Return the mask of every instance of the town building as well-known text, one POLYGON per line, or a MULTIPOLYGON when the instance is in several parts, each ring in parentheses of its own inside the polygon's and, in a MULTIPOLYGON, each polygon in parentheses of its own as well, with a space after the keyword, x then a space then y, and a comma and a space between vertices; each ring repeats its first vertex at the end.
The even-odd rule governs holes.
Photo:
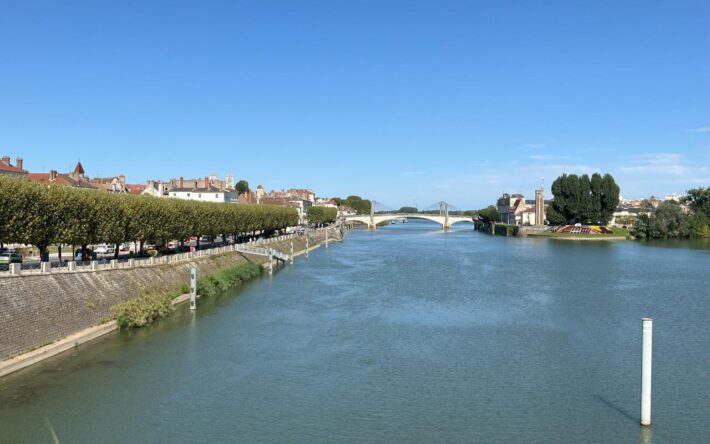
POLYGON ((179 181, 177 187, 171 187, 167 190, 165 190, 162 183, 158 184, 160 189, 162 189, 164 197, 207 202, 236 203, 238 198, 238 193, 234 190, 230 190, 218 187, 211 182, 209 177, 206 177, 202 183, 190 183, 186 184, 182 178, 179 181))
POLYGON ((500 197, 498 198, 496 206, 497 210, 500 214, 502 223, 514 225, 520 225, 522 222, 522 213, 527 208, 525 199, 522 194, 514 194, 512 195, 505 193, 500 197))
POLYGON ((26 178, 28 172, 23 169, 23 159, 19 157, 16 158, 15 165, 12 166, 10 156, 6 155, 0 159, 0 175, 12 176, 20 178, 26 178))

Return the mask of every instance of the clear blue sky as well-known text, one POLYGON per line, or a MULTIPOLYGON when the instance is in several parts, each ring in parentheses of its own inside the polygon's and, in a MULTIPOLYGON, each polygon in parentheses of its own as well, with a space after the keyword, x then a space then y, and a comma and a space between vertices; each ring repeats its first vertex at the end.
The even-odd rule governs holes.
POLYGON ((503 191, 531 195, 543 176, 547 185, 562 172, 612 172, 626 197, 660 195, 710 183, 710 4, 707 0, 661 1, 322 0, 178 1, 23 1, 0 1, 0 153, 23 157, 30 171, 71 170, 79 157, 90 176, 126 174, 130 182, 143 183, 146 179, 231 174, 267 188, 310 187, 323 196, 358 194, 396 206, 416 203, 422 207, 444 198, 460 209, 488 205, 503 191))

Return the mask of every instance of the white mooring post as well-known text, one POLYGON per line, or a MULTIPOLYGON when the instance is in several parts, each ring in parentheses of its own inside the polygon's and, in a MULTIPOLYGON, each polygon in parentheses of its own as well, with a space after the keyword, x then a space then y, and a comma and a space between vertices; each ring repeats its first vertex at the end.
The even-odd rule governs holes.
POLYGON ((328 229, 326 229, 325 234, 325 247, 328 248, 328 229))
POLYGON ((197 268, 193 266, 190 271, 190 310, 196 310, 197 286, 197 268))
POLYGON ((290 262, 292 266, 294 263, 294 243, 292 240, 290 243, 290 262))
POLYGON ((306 258, 310 257, 309 256, 309 239, 308 235, 306 235, 305 244, 306 254, 306 258))
POLYGON ((271 249, 269 249, 269 274, 272 275, 273 273, 273 250, 271 249))
POLYGON ((641 389, 641 425, 647 426, 651 426, 651 398, 652 376, 652 338, 653 322, 652 318, 642 318, 642 366, 641 389))

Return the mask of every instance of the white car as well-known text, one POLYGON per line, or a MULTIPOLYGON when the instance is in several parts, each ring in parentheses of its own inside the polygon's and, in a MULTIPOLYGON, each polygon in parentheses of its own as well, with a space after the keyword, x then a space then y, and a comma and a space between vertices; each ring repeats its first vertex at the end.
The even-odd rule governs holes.
POLYGON ((114 253, 115 249, 114 247, 108 244, 103 243, 96 246, 95 253, 100 254, 110 254, 114 253))

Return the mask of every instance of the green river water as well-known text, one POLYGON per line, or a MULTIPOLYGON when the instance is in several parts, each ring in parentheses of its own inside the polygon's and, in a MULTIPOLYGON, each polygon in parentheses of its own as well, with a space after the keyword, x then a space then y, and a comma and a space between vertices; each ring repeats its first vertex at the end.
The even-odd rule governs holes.
POLYGON ((463 224, 447 234, 427 222, 413 222, 369 232, 360 229, 348 234, 344 243, 317 250, 271 277, 259 279, 223 297, 200 300, 196 315, 183 304, 171 318, 145 329, 112 334, 0 380, 0 443, 49 442, 78 443, 382 442, 579 443, 710 443, 710 246, 694 243, 586 242, 487 236, 463 224), (653 426, 644 430, 639 426, 641 317, 654 317, 653 426))

